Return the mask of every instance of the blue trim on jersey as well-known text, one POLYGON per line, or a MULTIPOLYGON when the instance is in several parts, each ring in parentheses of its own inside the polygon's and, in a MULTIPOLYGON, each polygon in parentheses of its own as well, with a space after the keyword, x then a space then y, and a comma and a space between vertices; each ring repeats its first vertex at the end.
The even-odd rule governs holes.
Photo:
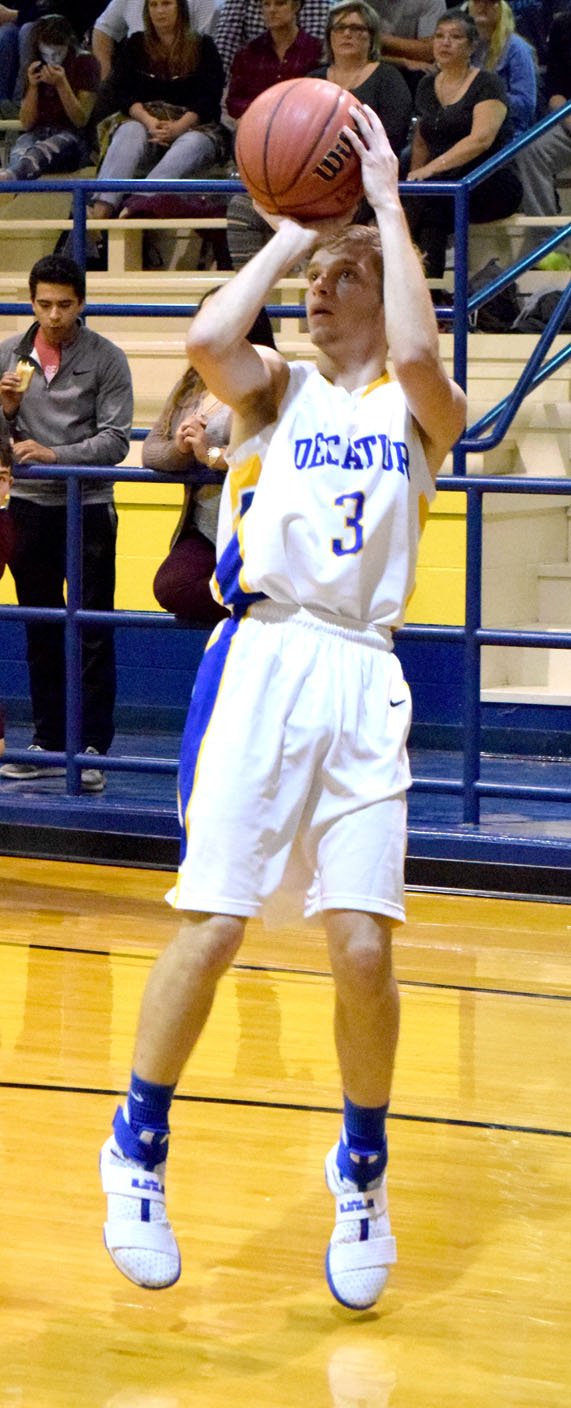
POLYGON ((223 625, 212 645, 208 645, 198 670, 188 712, 182 741, 179 771, 179 787, 181 815, 183 820, 181 835, 181 848, 180 859, 182 864, 186 853, 186 839, 185 820, 194 784, 200 748, 210 722, 231 644, 238 628, 238 621, 230 617, 223 625))
POLYGON ((244 590, 240 583, 240 578, 244 565, 238 531, 235 532, 228 543, 217 564, 215 574, 215 580, 222 602, 227 606, 233 608, 236 616, 243 615, 245 610, 254 602, 266 599, 266 593, 244 590))

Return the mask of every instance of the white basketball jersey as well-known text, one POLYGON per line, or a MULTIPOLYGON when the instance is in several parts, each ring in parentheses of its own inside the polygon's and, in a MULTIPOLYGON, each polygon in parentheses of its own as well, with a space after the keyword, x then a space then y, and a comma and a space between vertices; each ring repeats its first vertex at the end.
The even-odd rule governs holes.
POLYGON ((264 595, 277 603, 299 606, 389 628, 400 626, 414 584, 418 542, 434 490, 420 437, 399 384, 385 377, 352 393, 329 382, 311 363, 293 363, 278 420, 240 446, 229 459, 229 471, 224 489, 218 537, 218 566, 212 586, 217 597, 242 612, 252 600, 264 595))

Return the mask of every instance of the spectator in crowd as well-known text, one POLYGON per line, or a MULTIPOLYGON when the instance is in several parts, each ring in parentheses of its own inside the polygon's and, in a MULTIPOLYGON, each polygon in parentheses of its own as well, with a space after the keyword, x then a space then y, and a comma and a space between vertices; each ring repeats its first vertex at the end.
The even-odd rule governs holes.
POLYGON ((445 0, 371 0, 379 18, 383 56, 398 65, 403 71, 413 94, 421 76, 433 67, 434 59, 432 38, 438 21, 446 9, 445 0))
MULTIPOLYGON (((75 0, 18 0, 14 6, 0 5, 0 101, 13 100, 18 105, 23 95, 26 73, 32 58, 29 49, 31 32, 35 22, 44 16, 57 14, 66 18, 72 26, 77 40, 81 42, 87 37, 93 23, 103 6, 95 0, 83 0, 79 8, 75 0)), ((12 115, 7 108, 1 115, 12 115)), ((18 115, 16 106, 13 115, 18 115)))
POLYGON ((470 12, 476 24, 479 38, 472 57, 472 62, 479 68, 496 73, 502 78, 507 94, 509 111, 512 121, 514 136, 518 136, 535 122, 537 103, 537 65, 532 49, 525 39, 515 32, 515 21, 510 5, 504 0, 470 0, 470 12))
MULTIPOLYGON (((264 13, 262 0, 224 0, 216 18, 214 33, 217 47, 223 63, 226 74, 230 75, 234 59, 238 51, 262 34, 268 23, 264 13)), ((303 11, 303 27, 306 32, 322 41, 325 32, 330 0, 304 0, 303 11)))
POLYGON ((412 105, 409 90, 403 76, 393 64, 384 62, 384 44, 376 8, 365 0, 341 0, 330 8, 325 37, 325 65, 315 70, 315 76, 323 77, 354 93, 359 102, 370 106, 381 119, 393 152, 399 157, 406 142, 412 114, 412 105))
MULTIPOLYGON (((185 0, 144 0, 144 31, 131 36, 122 53, 119 79, 120 111, 99 171, 100 178, 130 178, 152 172, 154 177, 163 180, 191 177, 202 167, 221 159, 226 151, 220 120, 220 108, 224 79, 222 67, 214 42, 209 36, 199 35, 190 28, 185 0)), ((107 193, 91 201, 90 212, 94 218, 107 218, 117 213, 123 199, 121 193, 107 193)))
MULTIPOLYGON (((116 83, 118 63, 124 41, 144 29, 144 0, 112 0, 99 16, 92 33, 92 49, 99 62, 102 79, 94 116, 94 126, 119 107, 116 83)), ((185 0, 190 28, 197 33, 212 33, 216 12, 221 0, 185 0)))
MULTIPOLYGON (((427 75, 419 84, 416 104, 418 120, 414 133, 408 181, 457 180, 510 143, 513 135, 504 85, 498 75, 474 67, 472 56, 477 39, 477 30, 471 17, 461 9, 449 9, 439 22, 434 37, 435 56, 438 67, 437 75, 427 75)), ((454 228, 453 203, 446 197, 419 196, 406 202, 407 215, 413 236, 425 257, 425 271, 428 277, 439 278, 444 273, 447 238, 454 228)), ((521 186, 515 165, 509 163, 477 186, 470 198, 470 222, 480 223, 504 217, 517 211, 521 198, 521 186)))
MULTIPOLYGON (((412 113, 412 103, 407 83, 394 65, 383 62, 380 56, 380 27, 375 10, 364 0, 343 0, 329 9, 324 43, 326 63, 313 71, 313 76, 325 78, 353 92, 358 100, 369 105, 381 119, 393 151, 399 157, 406 140, 412 113)), ((232 198, 228 207, 228 243, 234 269, 241 268, 271 236, 271 229, 254 208, 250 197, 244 193, 232 198)), ((360 223, 366 222, 370 213, 364 202, 355 217, 360 223)))
MULTIPOLYGON (((230 438, 231 411, 206 390, 204 383, 194 368, 189 367, 170 395, 158 420, 143 443, 142 463, 145 467, 158 471, 183 474, 186 481, 184 502, 181 516, 172 540, 169 554, 156 573, 153 588, 157 600, 162 607, 183 619, 211 626, 227 616, 227 611, 214 600, 209 583, 215 569, 216 554, 215 549, 221 494, 227 466, 225 453, 230 438)), ((248 333, 248 340, 256 345, 275 346, 269 318, 263 309, 248 333)), ((201 303, 215 291, 210 288, 201 303)))
POLYGON ((318 64, 321 56, 321 41, 307 32, 299 23, 300 13, 303 9, 303 0, 262 0, 262 12, 267 28, 256 38, 238 52, 233 61, 226 99, 226 109, 231 118, 239 119, 254 99, 263 91, 278 82, 304 76, 318 64))
MULTIPOLYGON (((144 28, 144 0, 110 0, 109 4, 100 13, 93 28, 92 41, 93 51, 99 62, 103 81, 108 78, 112 71, 117 48, 123 41, 144 28)), ((190 27, 197 33, 209 33, 213 26, 219 0, 186 0, 186 5, 190 27)))
MULTIPOLYGON (((116 520, 112 484, 98 478, 95 466, 112 466, 123 460, 129 447, 133 402, 130 371, 124 353, 110 341, 80 322, 85 299, 85 275, 73 260, 52 254, 36 262, 30 273, 30 295, 36 320, 26 332, 12 335, 0 344, 0 403, 14 443, 14 460, 19 466, 84 465, 94 468, 83 484, 82 606, 87 609, 112 611, 114 602, 116 520)), ((63 608, 66 553, 66 486, 61 480, 18 479, 12 489, 8 513, 16 536, 9 560, 20 606, 63 608)), ((34 732, 29 762, 6 764, 1 774, 16 782, 47 775, 36 760, 40 750, 61 750, 65 742, 65 661, 63 625, 31 622, 26 625, 34 732)), ((112 740, 115 676, 112 630, 94 626, 84 629, 82 647, 82 741, 85 752, 106 754, 112 740)), ((95 762, 81 774, 85 790, 100 791, 105 781, 95 762)))
POLYGON ((169 554, 156 573, 153 588, 156 599, 163 608, 186 620, 199 621, 206 625, 214 625, 228 613, 214 601, 209 585, 215 566, 215 546, 221 488, 227 467, 225 453, 230 435, 231 411, 207 392, 203 382, 194 369, 190 366, 173 390, 158 420, 143 443, 142 463, 145 467, 171 474, 181 472, 185 478, 185 494, 182 513, 171 542, 169 554))
MULTIPOLYGON (((7 502, 13 481, 12 473, 13 455, 11 443, 5 427, 0 427, 0 579, 3 574, 14 544, 14 532, 13 525, 7 512, 7 502)), ((5 716, 3 706, 0 702, 0 755, 4 752, 5 744, 5 716)))
POLYGON ((27 71, 26 86, 20 110, 20 117, 24 131, 17 139, 10 152, 8 166, 0 175, 1 179, 35 180, 44 173, 75 170, 89 160, 89 145, 84 134, 94 105, 99 73, 97 61, 89 53, 78 53, 73 29, 65 18, 53 15, 39 21, 33 27, 31 61, 27 71))
POLYGON ((19 55, 18 8, 0 4, 0 101, 6 102, 12 99, 18 73, 19 55))
MULTIPOLYGON (((558 214, 559 209, 556 190, 556 175, 571 165, 571 117, 566 117, 518 154, 518 163, 523 185, 522 209, 525 214, 537 216, 558 214)), ((571 99, 571 10, 556 15, 549 35, 546 77, 546 90, 548 110, 554 112, 564 107, 571 99)), ((560 249, 546 259, 545 267, 571 267, 571 247, 560 249)), ((537 236, 528 235, 525 241, 525 253, 531 252, 537 236)))

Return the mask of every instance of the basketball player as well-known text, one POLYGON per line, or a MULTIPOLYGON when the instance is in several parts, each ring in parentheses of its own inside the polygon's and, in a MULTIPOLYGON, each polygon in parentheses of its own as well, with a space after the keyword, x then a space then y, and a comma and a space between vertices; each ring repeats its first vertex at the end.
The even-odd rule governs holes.
POLYGON ((214 631, 198 675, 183 742, 180 780, 185 852, 170 902, 184 913, 177 937, 157 961, 142 1003, 130 1093, 102 1153, 102 1181, 110 1199, 105 1243, 117 1267, 140 1286, 168 1286, 180 1275, 179 1251, 163 1205, 169 1107, 179 1076, 208 1016, 218 981, 238 952, 247 918, 259 914, 267 897, 296 876, 305 890, 305 915, 323 914, 336 990, 335 1035, 344 1095, 344 1119, 339 1142, 326 1158, 326 1178, 338 1209, 327 1257, 328 1286, 341 1303, 359 1310, 376 1302, 395 1256, 386 1202, 386 1121, 398 1027, 398 993, 391 965, 391 927, 402 920, 409 693, 391 644, 413 584, 420 527, 438 467, 465 424, 465 397, 442 368, 431 301, 398 197, 397 164, 377 115, 352 110, 361 134, 350 138, 362 162, 364 189, 379 226, 316 231, 283 219, 266 247, 202 307, 189 332, 189 357, 214 395, 234 408, 225 535, 216 573, 216 591, 234 613, 214 631), (307 315, 318 363, 289 364, 274 350, 252 348, 245 334, 279 278, 309 255, 307 315), (395 380, 385 372, 389 345, 395 380))

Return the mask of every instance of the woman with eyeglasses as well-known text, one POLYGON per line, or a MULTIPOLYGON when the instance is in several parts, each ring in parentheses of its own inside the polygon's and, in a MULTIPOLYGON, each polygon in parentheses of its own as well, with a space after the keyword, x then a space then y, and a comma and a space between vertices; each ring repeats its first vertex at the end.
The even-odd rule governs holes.
POLYGON ((373 8, 364 0, 341 0, 330 8, 325 34, 324 47, 325 64, 311 75, 325 78, 352 92, 359 101, 373 108, 381 120, 393 151, 399 156, 406 142, 412 111, 411 97, 407 83, 394 64, 381 60, 381 34, 378 16, 373 8))

